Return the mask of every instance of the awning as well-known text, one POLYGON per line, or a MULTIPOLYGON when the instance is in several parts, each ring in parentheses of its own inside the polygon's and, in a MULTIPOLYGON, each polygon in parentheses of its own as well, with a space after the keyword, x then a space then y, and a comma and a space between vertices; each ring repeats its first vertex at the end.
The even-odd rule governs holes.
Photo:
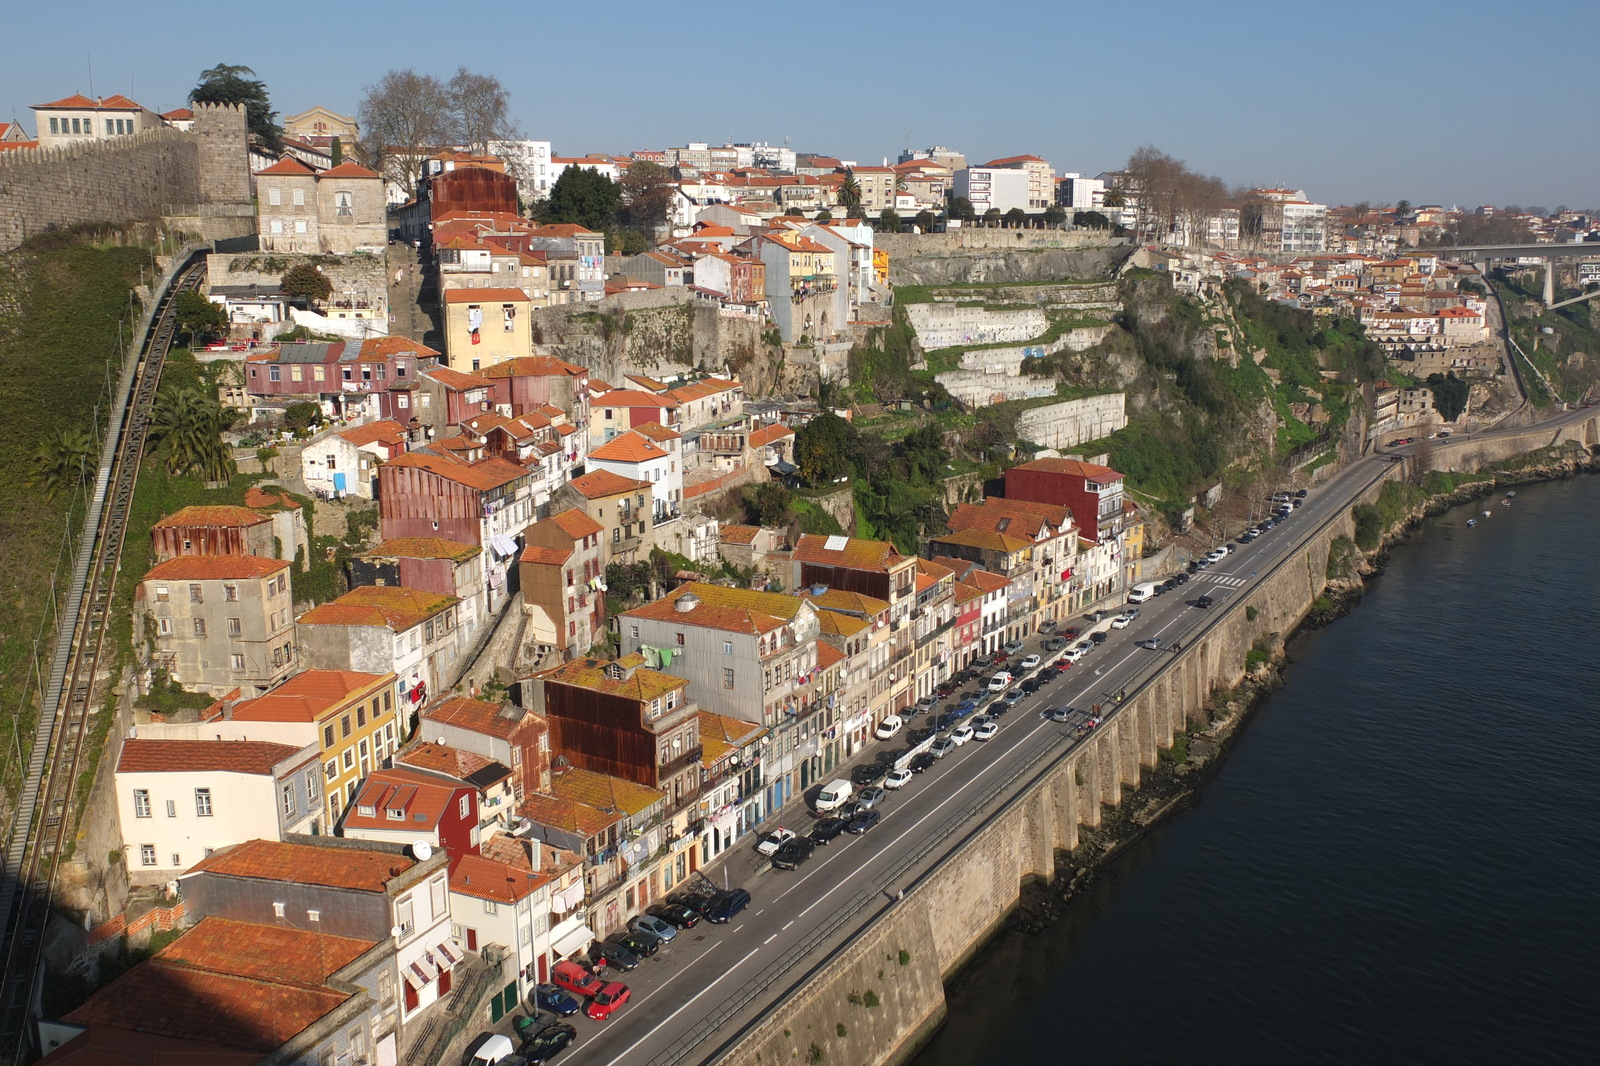
POLYGON ((553 955, 564 957, 569 956, 587 947, 595 938, 595 933, 586 925, 581 925, 576 929, 551 943, 551 951, 553 955))

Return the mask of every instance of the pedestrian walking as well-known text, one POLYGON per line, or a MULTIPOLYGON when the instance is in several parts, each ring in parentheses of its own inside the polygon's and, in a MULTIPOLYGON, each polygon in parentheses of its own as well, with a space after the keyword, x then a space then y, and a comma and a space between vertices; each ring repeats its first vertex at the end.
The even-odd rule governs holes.
POLYGON ((903 900, 904 896, 904 890, 903 888, 897 891, 896 898, 896 902, 903 900))

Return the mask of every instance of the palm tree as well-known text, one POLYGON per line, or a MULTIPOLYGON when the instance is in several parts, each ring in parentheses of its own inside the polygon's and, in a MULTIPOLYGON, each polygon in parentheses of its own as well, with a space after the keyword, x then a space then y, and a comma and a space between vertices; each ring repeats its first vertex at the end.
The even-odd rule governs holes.
POLYGON ((151 438, 162 443, 168 473, 178 475, 193 472, 210 481, 227 480, 235 467, 230 453, 220 435, 233 424, 234 413, 200 390, 189 388, 164 390, 158 397, 152 409, 149 431, 151 438))
POLYGON ((96 470, 96 443, 88 431, 80 427, 64 427, 37 448, 32 458, 33 469, 27 478, 28 485, 44 488, 47 498, 52 499, 63 492, 69 492, 88 481, 96 470))
POLYGON ((1402 199, 1397 202, 1394 209, 1395 216, 1398 220, 1409 214, 1412 206, 1409 200, 1402 199))
POLYGON ((1109 222, 1113 225, 1120 225, 1118 218, 1121 209, 1126 206, 1126 196, 1120 191, 1114 188, 1105 191, 1102 201, 1102 205, 1106 210, 1109 222))
POLYGON ((836 198, 838 203, 847 208, 860 208, 862 201, 862 191, 859 181, 855 177, 852 171, 846 171, 845 177, 838 188, 836 198))

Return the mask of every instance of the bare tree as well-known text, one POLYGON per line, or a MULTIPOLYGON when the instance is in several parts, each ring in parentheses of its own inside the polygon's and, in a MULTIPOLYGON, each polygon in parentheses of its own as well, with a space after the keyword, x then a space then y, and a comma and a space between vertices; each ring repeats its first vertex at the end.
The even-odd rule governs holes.
POLYGON ((375 84, 365 88, 359 107, 359 120, 365 135, 366 158, 385 178, 400 184, 409 198, 416 194, 421 158, 427 148, 447 142, 450 134, 452 107, 451 93, 438 78, 408 69, 388 72, 375 84))
POLYGON ((447 85, 451 131, 455 141, 475 153, 486 153, 490 141, 514 139, 515 132, 508 116, 509 93, 496 76, 473 73, 463 66, 459 68, 447 85))

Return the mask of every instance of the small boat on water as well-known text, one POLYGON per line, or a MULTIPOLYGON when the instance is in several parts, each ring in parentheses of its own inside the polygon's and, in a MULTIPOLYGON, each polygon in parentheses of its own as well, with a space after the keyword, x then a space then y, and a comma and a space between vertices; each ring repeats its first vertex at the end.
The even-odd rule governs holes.
POLYGON ((1506 492, 1506 498, 1508 499, 1516 497, 1516 492, 1513 490, 1506 492))
POLYGON ((1488 510, 1483 510, 1482 515, 1486 518, 1492 516, 1492 511, 1488 510))
POLYGON ((1477 519, 1473 518, 1469 518, 1467 521, 1468 528, 1475 527, 1477 523, 1477 519))

